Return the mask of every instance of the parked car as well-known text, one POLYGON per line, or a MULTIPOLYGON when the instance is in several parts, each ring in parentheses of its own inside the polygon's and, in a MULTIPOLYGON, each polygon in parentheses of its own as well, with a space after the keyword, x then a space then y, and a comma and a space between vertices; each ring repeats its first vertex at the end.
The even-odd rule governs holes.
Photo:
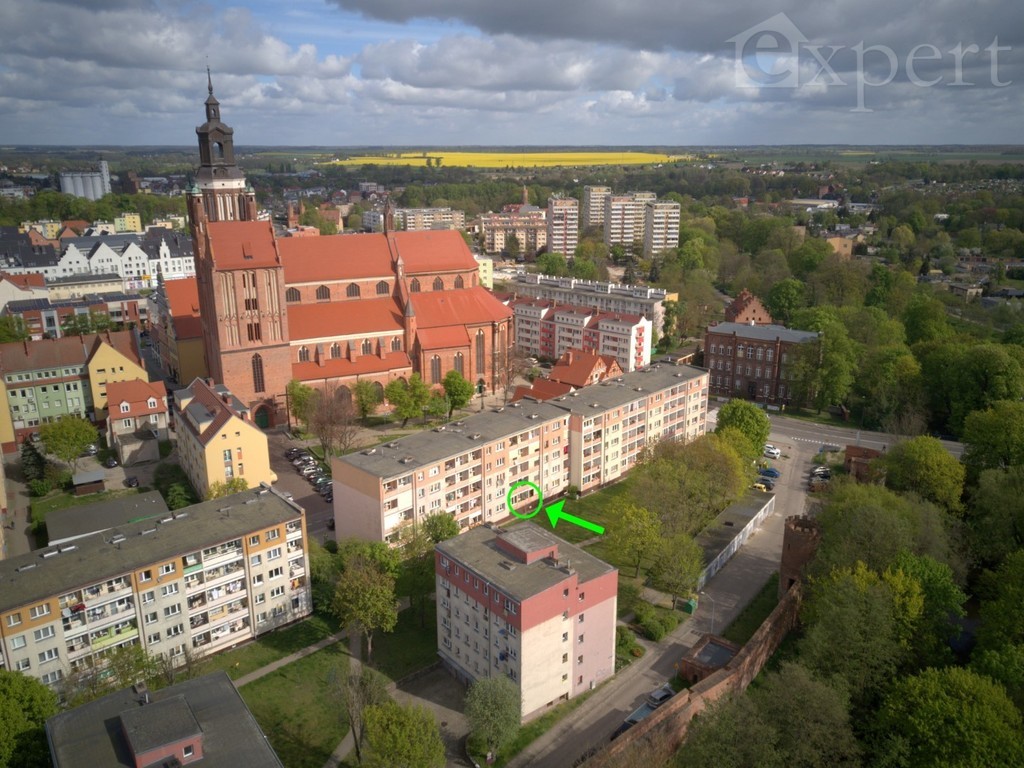
POLYGON ((838 452, 842 450, 839 445, 831 444, 823 444, 821 447, 821 452, 823 453, 838 452))
POLYGON ((293 466, 298 467, 308 464, 312 463, 316 463, 316 459, 314 457, 307 455, 298 457, 292 461, 293 466))
POLYGON ((330 486, 332 482, 331 478, 325 475, 313 481, 313 485, 319 490, 321 486, 330 486))
POLYGON ((287 450, 284 455, 290 460, 293 460, 302 456, 311 455, 307 449, 295 447, 292 447, 287 450))
POLYGON ((757 482, 752 485, 754 490, 758 490, 763 492, 767 492, 771 489, 763 482, 757 482))
POLYGON ((139 481, 137 477, 132 476, 130 477, 126 477, 124 482, 127 488, 137 488, 139 485, 139 481))
POLYGON ((107 468, 113 468, 117 467, 119 463, 117 459, 113 457, 109 457, 109 458, 105 460, 104 465, 107 468))
POLYGON ((770 492, 774 490, 775 482, 772 478, 764 477, 760 477, 757 483, 764 486, 766 490, 770 492))
POLYGON ((759 473, 761 476, 768 477, 775 479, 781 477, 781 472, 773 467, 768 467, 759 469, 759 473))
POLYGON ((826 479, 830 479, 832 473, 830 468, 826 466, 818 466, 811 470, 811 476, 826 479))
POLYGON ((317 489, 321 496, 325 497, 329 495, 333 495, 333 483, 329 483, 317 489))
POLYGON ((771 444, 766 444, 764 447, 763 455, 770 458, 777 459, 781 457, 781 450, 773 445, 771 444))
POLYGON ((95 456, 98 452, 98 446, 95 444, 88 444, 83 451, 83 456, 95 456))
MULTIPOLYGON (((333 493, 324 495, 322 498, 325 502, 329 504, 333 504, 333 493)), ((328 527, 332 530, 334 529, 333 522, 332 520, 328 527)))
POLYGON ((300 468, 300 474, 310 480, 312 475, 323 476, 324 474, 322 468, 315 464, 300 468))
POLYGON ((647 702, 652 706, 656 708, 667 701, 675 695, 675 691, 670 684, 666 683, 648 694, 646 698, 647 702))

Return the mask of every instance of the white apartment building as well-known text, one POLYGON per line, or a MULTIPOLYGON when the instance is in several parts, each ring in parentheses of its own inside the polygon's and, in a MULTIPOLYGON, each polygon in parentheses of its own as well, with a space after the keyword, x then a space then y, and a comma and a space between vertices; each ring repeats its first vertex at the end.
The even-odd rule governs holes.
POLYGON ((454 210, 449 207, 435 207, 433 208, 399 208, 394 211, 394 222, 397 229, 408 231, 415 231, 441 229, 465 229, 465 212, 460 210, 454 210))
POLYGON ((647 256, 678 247, 679 241, 680 207, 678 203, 670 201, 651 201, 646 204, 644 239, 644 254, 647 256))
POLYGON ((589 185, 584 187, 583 202, 583 216, 581 224, 583 228, 602 227, 604 223, 605 207, 605 199, 610 196, 612 191, 610 187, 589 185))
POLYGON ((547 218, 547 249, 549 253, 561 253, 567 258, 572 258, 575 252, 579 236, 579 207, 578 202, 575 198, 561 197, 553 197, 548 199, 547 218))
POLYGON ((605 198, 604 222, 604 241, 607 246, 622 245, 627 247, 636 242, 642 242, 644 236, 647 204, 657 200, 654 192, 630 192, 625 194, 611 194, 605 198))

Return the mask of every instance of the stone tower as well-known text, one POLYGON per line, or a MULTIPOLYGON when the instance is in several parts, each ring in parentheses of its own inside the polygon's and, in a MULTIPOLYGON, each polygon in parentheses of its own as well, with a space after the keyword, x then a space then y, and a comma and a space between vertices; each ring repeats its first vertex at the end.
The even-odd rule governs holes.
POLYGON ((784 537, 780 566, 778 592, 780 600, 795 583, 802 581, 807 564, 813 559, 820 543, 820 527, 814 519, 804 515, 788 517, 785 522, 784 537))

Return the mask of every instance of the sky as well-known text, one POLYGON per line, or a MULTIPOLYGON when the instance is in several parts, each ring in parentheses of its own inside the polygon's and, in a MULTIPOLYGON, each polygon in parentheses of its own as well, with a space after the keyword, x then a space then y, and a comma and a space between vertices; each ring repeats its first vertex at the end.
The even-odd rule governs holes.
POLYGON ((1012 144, 1024 139, 1024 4, 1018 0, 821 0, 486 0, 0 0, 0 145, 192 145, 203 114, 209 66, 224 121, 234 128, 236 145, 341 146, 559 145, 678 146, 793 144, 1012 144))

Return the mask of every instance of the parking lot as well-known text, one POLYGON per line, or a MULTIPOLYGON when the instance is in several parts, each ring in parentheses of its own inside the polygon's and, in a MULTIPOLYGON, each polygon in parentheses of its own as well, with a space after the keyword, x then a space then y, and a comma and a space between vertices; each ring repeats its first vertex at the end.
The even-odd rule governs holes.
POLYGON ((322 498, 284 455, 289 448, 298 447, 306 447, 304 443, 290 439, 286 434, 275 432, 267 434, 269 447, 271 468, 279 478, 274 487, 279 491, 291 493, 297 503, 305 509, 307 520, 307 531, 311 537, 322 543, 327 539, 334 537, 333 531, 328 529, 328 521, 333 519, 333 506, 326 502, 322 498))

